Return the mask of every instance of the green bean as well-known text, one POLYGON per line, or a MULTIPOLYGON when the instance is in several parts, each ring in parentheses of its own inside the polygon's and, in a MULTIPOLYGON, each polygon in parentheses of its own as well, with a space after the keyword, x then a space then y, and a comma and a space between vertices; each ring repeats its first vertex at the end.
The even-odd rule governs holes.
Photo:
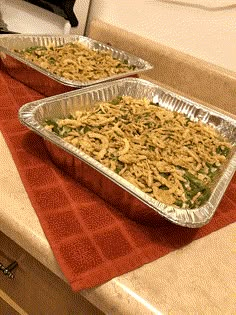
POLYGON ((230 149, 228 147, 224 146, 219 146, 218 148, 217 146, 216 153, 224 156, 226 156, 224 157, 228 156, 228 155, 230 151, 230 149))

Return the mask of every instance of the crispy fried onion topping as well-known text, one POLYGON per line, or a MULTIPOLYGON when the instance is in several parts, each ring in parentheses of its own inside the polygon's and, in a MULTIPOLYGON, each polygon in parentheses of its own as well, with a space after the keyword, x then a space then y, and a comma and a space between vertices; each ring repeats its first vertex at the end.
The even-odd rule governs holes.
POLYGON ((51 45, 45 46, 35 46, 20 50, 14 50, 14 52, 18 53, 23 57, 28 60, 47 70, 52 73, 69 80, 84 82, 88 82, 92 80, 97 80, 116 75, 129 72, 135 68, 135 65, 130 65, 127 60, 120 60, 113 57, 111 51, 91 49, 81 42, 73 42, 69 43, 66 43, 60 46, 51 45))
MULTIPOLYGON (((56 120, 59 135, 64 137, 64 140, 74 145, 103 164, 152 197, 168 205, 176 205, 183 208, 199 206, 209 195, 208 188, 215 173, 225 161, 228 153, 232 145, 218 133, 214 128, 199 121, 194 123, 184 115, 160 107, 146 99, 135 99, 129 96, 122 96, 110 102, 99 102, 92 111, 77 111, 73 118, 56 120)), ((48 123, 47 129, 53 130, 55 125, 48 123)))

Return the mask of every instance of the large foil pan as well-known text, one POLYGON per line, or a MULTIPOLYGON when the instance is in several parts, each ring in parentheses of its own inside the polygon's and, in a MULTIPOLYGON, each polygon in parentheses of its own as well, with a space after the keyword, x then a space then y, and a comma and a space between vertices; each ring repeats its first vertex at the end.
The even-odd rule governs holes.
POLYGON ((214 214, 221 199, 236 169, 236 121, 229 117, 183 97, 177 95, 156 85, 144 80, 136 78, 124 78, 124 79, 108 82, 37 101, 25 104, 19 111, 19 118, 22 123, 45 139, 45 143, 54 163, 75 178, 79 180, 101 197, 116 207, 130 218, 138 221, 144 223, 158 224, 163 217, 179 225, 192 228, 200 227, 208 223, 214 214), (164 108, 186 114, 191 119, 196 121, 200 120, 215 127, 222 135, 226 136, 233 145, 233 150, 224 167, 211 188, 212 192, 210 198, 205 204, 198 208, 190 209, 183 209, 173 206, 169 206, 160 202, 143 192, 111 170, 107 168, 97 161, 51 132, 47 131, 43 126, 45 119, 63 117, 78 110, 87 110, 91 109, 96 101, 108 101, 120 95, 129 95, 136 98, 141 98, 145 97, 157 103, 164 108))
POLYGON ((46 96, 50 96, 55 95, 106 81, 118 79, 129 76, 137 76, 138 73, 152 69, 152 65, 142 59, 115 48, 108 45, 80 35, 24 35, 20 34, 12 35, 13 34, 0 36, 0 52, 2 52, 2 61, 6 69, 10 75, 26 85, 46 96), (122 61, 126 59, 129 65, 134 65, 136 68, 125 73, 110 76, 106 78, 84 82, 69 80, 54 74, 25 59, 13 51, 15 49, 21 50, 22 49, 34 46, 46 46, 51 44, 56 45, 62 45, 69 42, 74 42, 78 41, 82 43, 91 50, 104 51, 109 51, 112 55, 112 57, 122 61))

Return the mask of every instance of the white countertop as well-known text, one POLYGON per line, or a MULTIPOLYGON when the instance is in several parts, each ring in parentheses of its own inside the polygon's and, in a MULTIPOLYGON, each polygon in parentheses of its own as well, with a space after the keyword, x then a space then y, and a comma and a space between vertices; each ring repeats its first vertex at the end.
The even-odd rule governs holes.
MULTIPOLYGON (((236 275, 235 271, 236 251, 236 222, 190 244, 136 270, 116 278, 96 288, 79 292, 86 298, 104 312, 108 314, 140 314, 144 315, 153 314, 220 314, 229 315, 236 314, 236 275)), ((0 223, 1 231, 9 237, 59 277, 66 281, 56 261, 33 208, 29 200, 9 151, 1 133, 0 136, 0 223)))

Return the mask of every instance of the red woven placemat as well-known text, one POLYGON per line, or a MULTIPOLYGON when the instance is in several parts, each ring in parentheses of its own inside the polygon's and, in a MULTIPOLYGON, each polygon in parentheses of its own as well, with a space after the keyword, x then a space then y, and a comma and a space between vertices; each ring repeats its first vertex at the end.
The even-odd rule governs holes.
POLYGON ((232 180, 211 222, 199 229, 189 229, 175 225, 164 219, 160 220, 157 226, 146 226, 130 220, 90 191, 55 167, 55 165, 51 162, 41 138, 20 124, 18 120, 18 110, 22 104, 44 97, 43 96, 13 79, 0 68, 0 128, 12 155, 23 183, 53 252, 64 274, 73 290, 77 291, 99 285, 117 276, 135 269, 193 241, 236 221, 236 175, 232 180))

